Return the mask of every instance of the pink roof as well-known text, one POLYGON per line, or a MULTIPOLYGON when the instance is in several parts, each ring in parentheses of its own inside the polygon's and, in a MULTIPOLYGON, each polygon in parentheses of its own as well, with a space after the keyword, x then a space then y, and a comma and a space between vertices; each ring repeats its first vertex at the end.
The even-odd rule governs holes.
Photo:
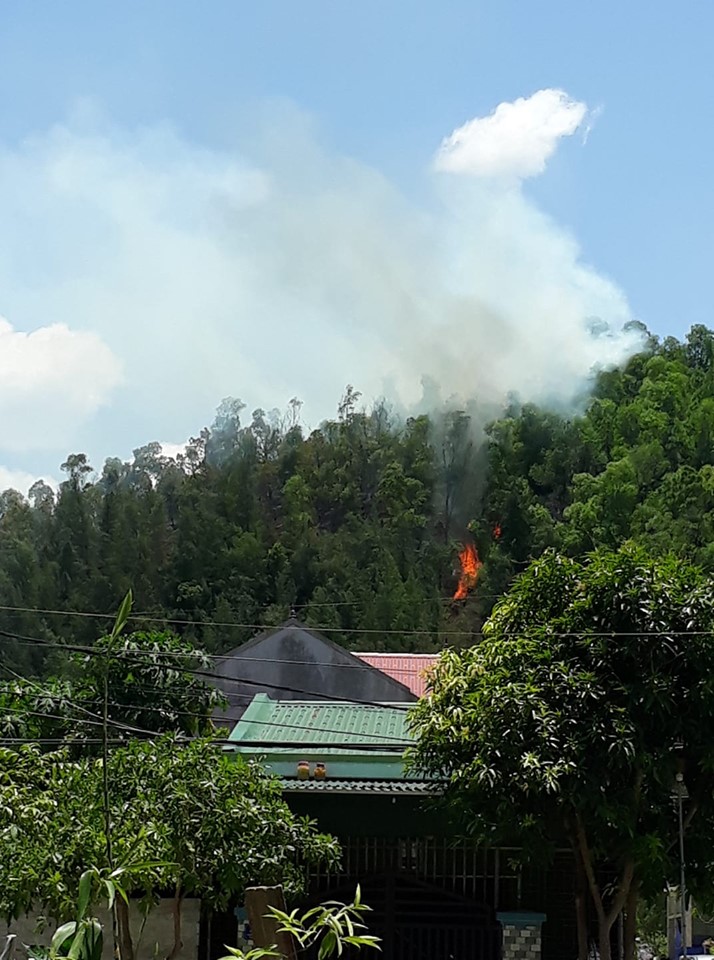
POLYGON ((438 658, 438 654, 409 654, 369 653, 353 652, 355 656, 406 686, 416 695, 420 697, 426 695, 426 674, 438 658))

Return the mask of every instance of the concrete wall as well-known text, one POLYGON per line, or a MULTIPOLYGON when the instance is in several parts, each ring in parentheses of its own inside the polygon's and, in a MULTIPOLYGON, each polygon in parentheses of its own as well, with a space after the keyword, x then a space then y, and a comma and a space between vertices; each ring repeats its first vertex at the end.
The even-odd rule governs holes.
POLYGON ((223 679, 213 681, 229 700, 228 710, 216 718, 231 728, 239 719, 256 693, 265 693, 273 699, 298 700, 345 698, 370 702, 416 702, 416 696, 405 686, 295 621, 290 621, 234 650, 214 663, 211 671, 223 679))
MULTIPOLYGON (((171 950, 173 943, 173 918, 170 900, 162 900, 149 914, 140 941, 139 936, 142 918, 138 908, 132 904, 131 917, 132 931, 135 943, 137 960, 162 960, 171 950)), ((20 960, 27 955, 22 944, 48 945, 57 926, 51 922, 42 931, 38 931, 39 915, 31 915, 9 925, 0 921, 0 950, 8 933, 15 933, 18 939, 15 943, 15 958, 20 960)), ((182 935, 184 946, 179 956, 185 960, 197 960, 199 943, 200 901, 186 899, 183 905, 183 916, 182 935)), ((97 917, 104 927, 104 960, 113 960, 112 947, 112 920, 106 911, 96 911, 97 917)))

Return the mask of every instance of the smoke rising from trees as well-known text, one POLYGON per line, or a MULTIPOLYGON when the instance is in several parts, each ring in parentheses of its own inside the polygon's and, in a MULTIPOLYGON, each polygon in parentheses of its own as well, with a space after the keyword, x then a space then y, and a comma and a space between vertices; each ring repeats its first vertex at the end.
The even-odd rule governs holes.
POLYGON ((384 394, 407 409, 419 403, 425 376, 445 398, 455 395, 493 405, 515 390, 522 399, 565 404, 582 390, 594 368, 618 363, 636 348, 637 334, 622 329, 631 318, 626 298, 617 286, 584 262, 576 240, 537 207, 518 181, 425 172, 419 199, 408 198, 378 170, 324 148, 310 123, 293 109, 269 108, 260 131, 236 138, 235 149, 210 149, 191 143, 169 126, 124 130, 86 112, 15 147, 0 148, 0 310, 18 335, 64 324, 67 348, 82 346, 81 366, 65 357, 66 385, 60 389, 57 369, 51 370, 51 386, 36 382, 37 395, 67 429, 48 431, 33 402, 24 407, 6 390, 0 389, 0 454, 8 467, 51 471, 66 449, 90 449, 94 460, 134 445, 138 438, 179 441, 207 421, 221 396, 241 396, 252 406, 271 406, 278 397, 304 399, 304 420, 313 426, 330 413, 348 381, 368 399, 384 394), (89 404, 76 405, 78 375, 87 378, 89 404), (37 454, 9 464, 6 452, 21 445, 37 454), (111 376, 97 380, 92 351, 111 376))

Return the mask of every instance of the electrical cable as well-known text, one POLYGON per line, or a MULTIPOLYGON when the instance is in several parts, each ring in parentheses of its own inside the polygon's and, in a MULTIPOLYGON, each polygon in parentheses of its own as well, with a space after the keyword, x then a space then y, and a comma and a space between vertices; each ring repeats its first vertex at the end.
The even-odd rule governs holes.
MULTIPOLYGON (((317 729, 295 724, 287 724, 270 721, 252 720, 248 722, 262 726, 266 726, 284 729, 294 729, 303 732, 316 732, 328 734, 343 735, 349 731, 321 727, 317 729)), ((85 714, 92 719, 85 721, 78 721, 102 725, 103 719, 99 714, 89 711, 82 707, 75 701, 68 699, 67 704, 85 714)), ((23 677, 4 664, 0 667, 14 676, 17 680, 29 683, 32 687, 38 689, 43 697, 47 697, 48 691, 38 683, 23 677)), ((399 738, 384 738, 378 734, 364 733, 360 735, 397 745, 408 746, 412 741, 399 738)), ((140 735, 156 735, 156 731, 152 731, 109 720, 110 724, 140 735)), ((118 708, 152 710, 156 713, 160 708, 141 705, 137 706, 121 704, 112 704, 118 708)), ((67 721, 70 718, 46 714, 40 712, 22 711, 32 715, 67 721)), ((191 717, 195 719, 208 719, 202 715, 191 712, 171 710, 172 713, 191 717)), ((369 702, 369 706, 380 707, 384 708, 385 704, 377 702, 369 702)), ((239 695, 239 699, 253 700, 246 695, 239 695)), ((156 688, 145 688, 155 691, 156 688)))
MULTIPOLYGON (((284 684, 280 684, 237 677, 231 677, 201 669, 189 669, 184 667, 182 672, 223 683, 240 683, 247 686, 299 694, 311 699, 384 708, 384 701, 367 700, 327 693, 284 684)), ((0 630, 0 635, 28 643, 80 652, 88 656, 105 656, 105 651, 101 649, 76 645, 54 643, 43 639, 11 634, 7 631, 0 630)), ((143 666, 147 665, 146 658, 142 659, 142 655, 155 656, 151 651, 123 651, 115 655, 126 662, 143 666)), ((172 664, 157 664, 153 661, 150 665, 154 668, 177 669, 172 664)), ((394 709, 402 709, 396 703, 394 709)), ((408 710, 408 703, 403 707, 408 710)))

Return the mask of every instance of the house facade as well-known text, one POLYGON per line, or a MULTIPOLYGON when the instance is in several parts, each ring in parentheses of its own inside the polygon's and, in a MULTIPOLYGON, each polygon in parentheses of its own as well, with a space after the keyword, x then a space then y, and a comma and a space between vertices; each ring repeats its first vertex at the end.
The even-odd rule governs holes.
POLYGON ((350 900, 359 882, 364 900, 373 908, 368 925, 383 941, 383 956, 392 960, 468 960, 570 960, 576 955, 573 901, 573 880, 570 853, 565 851, 546 867, 518 867, 516 849, 486 848, 459 834, 439 804, 440 784, 413 775, 405 768, 404 751, 411 741, 404 703, 367 704, 321 701, 282 701, 258 694, 231 733, 229 750, 261 760, 281 780, 285 798, 295 813, 309 816, 340 839, 344 854, 339 872, 315 871, 310 877, 310 902, 328 899, 350 900))

